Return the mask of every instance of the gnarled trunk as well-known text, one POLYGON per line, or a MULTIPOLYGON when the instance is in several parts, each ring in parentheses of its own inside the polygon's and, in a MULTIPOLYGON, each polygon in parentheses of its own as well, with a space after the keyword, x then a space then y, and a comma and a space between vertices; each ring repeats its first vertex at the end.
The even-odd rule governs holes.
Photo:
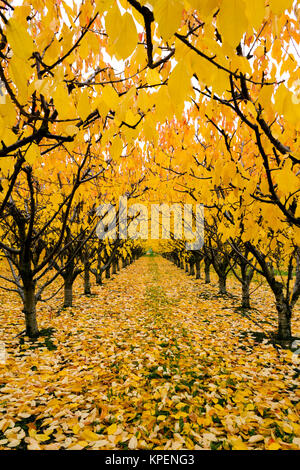
POLYGON ((96 284, 98 285, 102 285, 102 274, 101 263, 102 263, 100 247, 99 248, 97 256, 97 260, 96 277, 96 284))
POLYGON ((195 276, 195 263, 193 262, 191 263, 190 264, 190 274, 191 276, 195 276))
POLYGON ((110 266, 107 266, 106 270, 105 268, 105 275, 106 279, 110 279, 110 266))
POLYGON ((114 276, 117 272, 117 267, 115 259, 112 264, 112 273, 114 276))
POLYGON ((240 267, 241 267, 242 287, 242 308, 250 308, 250 285, 254 274, 254 270, 252 267, 248 267, 246 262, 242 261, 240 267))
POLYGON ((73 297, 73 281, 70 279, 65 279, 64 286, 64 302, 63 306, 66 308, 68 307, 72 307, 73 297))
POLYGON ((223 294, 221 295, 227 294, 226 287, 226 276, 224 275, 218 275, 219 287, 219 294, 223 294))
POLYGON ((90 276, 90 264, 87 262, 85 262, 84 267, 84 294, 86 295, 90 295, 91 293, 90 276))
POLYGON ((97 269, 96 276, 96 283, 97 285, 101 285, 103 284, 102 279, 102 271, 101 269, 97 269))
POLYGON ((249 291, 250 283, 245 280, 242 283, 242 308, 250 308, 250 293, 249 291))
POLYGON ((208 284, 211 282, 210 277, 210 263, 209 263, 205 261, 205 283, 208 284))
POLYGON ((24 297, 23 304, 24 308, 23 310, 25 315, 26 335, 31 338, 35 338, 39 335, 39 331, 36 316, 36 306, 35 291, 34 284, 30 286, 23 289, 24 297))
POLYGON ((196 279, 200 279, 201 277, 201 262, 198 258, 195 263, 196 271, 196 279))
POLYGON ((292 336, 291 333, 291 317, 290 310, 287 304, 281 296, 280 297, 276 299, 276 306, 278 314, 278 338, 281 340, 286 341, 290 341, 292 336))

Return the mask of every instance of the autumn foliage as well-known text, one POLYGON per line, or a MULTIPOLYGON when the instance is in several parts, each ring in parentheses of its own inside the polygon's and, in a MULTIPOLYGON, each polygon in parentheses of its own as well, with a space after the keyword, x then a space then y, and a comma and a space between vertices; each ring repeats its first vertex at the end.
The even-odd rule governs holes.
POLYGON ((292 0, 102 0, 70 1, 0 1, 0 284, 2 291, 0 340, 7 344, 8 358, 1 367, 0 448, 57 449, 63 448, 148 449, 295 449, 300 447, 298 373, 295 368, 299 313, 296 306, 300 295, 300 133, 299 4, 292 0), (151 208, 151 204, 203 204, 205 210, 204 247, 191 252, 173 233, 167 242, 97 237, 99 206, 106 204, 117 209, 121 196, 151 208), (152 247, 164 257, 138 259, 152 247))

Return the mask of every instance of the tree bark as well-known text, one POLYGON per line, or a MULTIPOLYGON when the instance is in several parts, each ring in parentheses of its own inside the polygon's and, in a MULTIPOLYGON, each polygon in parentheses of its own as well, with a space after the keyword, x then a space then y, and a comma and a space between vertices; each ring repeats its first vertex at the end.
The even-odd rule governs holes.
POLYGON ((66 279, 64 283, 64 302, 63 306, 66 308, 68 307, 72 307, 73 297, 73 284, 72 280, 66 279))
POLYGON ((201 262, 198 258, 195 263, 196 269, 196 279, 201 279, 201 262))
POLYGON ((205 283, 208 284, 211 282, 210 277, 210 263, 209 263, 205 261, 205 283))
POLYGON ((25 289, 24 290, 24 308, 26 331, 26 335, 31 338, 35 338, 39 335, 39 331, 36 316, 36 308, 35 289, 33 285, 25 289))
POLYGON ((282 297, 280 295, 280 297, 276 299, 276 306, 278 314, 278 339, 282 340, 283 341, 290 341, 292 336, 291 333, 291 319, 290 310, 288 306, 282 297))
POLYGON ((114 276, 117 272, 117 267, 116 260, 114 260, 112 264, 112 273, 114 276))
POLYGON ((90 264, 87 262, 85 262, 84 269, 84 294, 86 295, 90 295, 91 293, 90 276, 90 264))
POLYGON ((193 262, 191 263, 190 264, 190 274, 191 276, 195 276, 195 263, 193 262))
POLYGON ((98 285, 102 285, 102 277, 101 262, 102 264, 101 254, 100 245, 98 249, 97 260, 96 277, 96 284, 98 285))
POLYGON ((250 283, 245 280, 244 280, 242 284, 242 308, 250 309, 250 293, 249 291, 250 283))
POLYGON ((241 269, 242 287, 242 308, 250 308, 250 285, 254 274, 254 270, 252 267, 248 267, 246 263, 242 261, 240 265, 241 269))
POLYGON ((101 268, 99 269, 97 269, 96 276, 96 283, 97 285, 101 285, 103 284, 102 279, 102 272, 101 268))
POLYGON ((226 276, 218 275, 219 285, 219 294, 221 294, 223 295, 227 293, 226 288, 226 276))
POLYGON ((110 266, 107 266, 106 270, 105 268, 105 275, 106 279, 110 279, 110 266))

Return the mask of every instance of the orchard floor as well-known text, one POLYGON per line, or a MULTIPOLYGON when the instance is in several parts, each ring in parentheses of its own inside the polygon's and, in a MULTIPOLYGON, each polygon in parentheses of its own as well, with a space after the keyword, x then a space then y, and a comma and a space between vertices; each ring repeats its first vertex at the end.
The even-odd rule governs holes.
MULTIPOLYGON (((251 449, 300 449, 300 410, 299 367, 289 351, 274 348, 266 335, 277 328, 272 298, 264 286, 254 283, 254 310, 248 311, 246 317, 239 309, 239 287, 232 278, 229 282, 230 297, 218 297, 215 276, 210 286, 195 280, 166 260, 158 256, 141 258, 102 286, 93 286, 93 296, 82 296, 82 280, 76 284, 74 308, 60 310, 61 297, 40 305, 38 319, 44 335, 34 342, 16 334, 24 330, 19 300, 9 293, 1 293, 0 324, 0 338, 5 341, 8 354, 6 364, 0 366, 0 449, 251 449), (265 338, 255 334, 266 332, 265 338)), ((293 322, 293 334, 299 336, 299 310, 293 322)))

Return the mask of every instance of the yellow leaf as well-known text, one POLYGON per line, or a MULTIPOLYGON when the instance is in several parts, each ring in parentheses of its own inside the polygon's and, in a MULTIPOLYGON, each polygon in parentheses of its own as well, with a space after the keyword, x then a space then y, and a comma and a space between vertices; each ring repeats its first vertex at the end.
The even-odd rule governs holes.
POLYGON ((259 101, 263 108, 267 110, 270 107, 272 95, 274 90, 273 91, 273 87, 268 86, 264 86, 260 91, 259 96, 259 101))
POLYGON ((80 428, 79 424, 75 424, 72 428, 72 430, 74 434, 78 434, 81 428, 80 428))
POLYGON ((110 0, 97 0, 96 5, 97 11, 102 14, 105 11, 109 8, 111 4, 110 0))
POLYGON ((118 58, 125 59, 131 55, 135 49, 137 45, 137 32, 135 24, 133 19, 130 13, 126 12, 122 17, 122 21, 120 30, 119 34, 119 38, 115 47, 117 52, 118 58))
POLYGON ((270 0, 269 2, 271 10, 275 15, 279 15, 283 13, 286 10, 290 10, 293 5, 293 1, 295 0, 270 0))
POLYGON ((88 442, 83 440, 79 440, 81 441, 78 441, 78 445, 80 445, 82 447, 87 447, 88 446, 88 442))
POLYGON ((155 3, 154 8, 154 16, 156 21, 157 21, 160 33, 163 39, 166 40, 170 39, 173 33, 176 32, 180 25, 182 16, 183 8, 183 2, 180 0, 160 0, 155 3))
POLYGON ((161 83, 161 79, 159 73, 156 69, 151 69, 149 68, 147 72, 146 79, 148 84, 151 85, 158 85, 161 83))
POLYGON ((199 11, 201 17, 206 17, 213 14, 219 6, 220 0, 190 0, 191 5, 197 10, 199 11))
POLYGON ((281 448, 279 444, 277 442, 273 442, 267 446, 267 449, 270 450, 279 450, 281 448))
POLYGON ((248 21, 245 13, 246 7, 244 0, 222 0, 220 12, 219 13, 217 19, 219 30, 223 41, 224 41, 234 48, 236 48, 241 40, 243 35, 247 30, 248 25, 248 21))
POLYGON ((188 405, 186 403, 180 402, 176 404, 176 409, 180 409, 185 407, 188 405))
POLYGON ((59 118, 62 119, 68 119, 73 116, 69 114, 73 112, 73 102, 71 102, 71 98, 63 82, 57 84, 55 91, 53 94, 53 98, 55 106, 59 114, 59 118))
POLYGON ((28 80, 32 74, 32 70, 28 62, 16 56, 13 56, 9 64, 9 70, 13 79, 14 83, 18 90, 18 99, 22 104, 27 102, 29 93, 28 86, 28 80), (22 73, 19 71, 22 70, 22 73))
POLYGON ((81 94, 78 101, 77 108, 78 114, 84 122, 90 113, 91 112, 89 99, 87 90, 84 90, 81 94))
POLYGON ((293 432, 293 430, 291 426, 286 423, 285 422, 282 426, 283 431, 288 434, 292 434, 293 432))
POLYGON ((243 442, 241 438, 237 438, 235 439, 231 439, 232 449, 233 450, 248 450, 248 449, 247 445, 243 442))
POLYGON ((23 26, 23 25, 18 22, 12 17, 8 22, 6 28, 6 34, 9 44, 13 51, 15 55, 21 59, 28 59, 32 55, 33 51, 33 41, 31 37, 27 31, 23 26))
POLYGON ((74 125, 70 124, 71 125, 67 125, 65 129, 66 134, 71 136, 75 134, 76 135, 79 131, 78 127, 74 125))
POLYGON ((30 165, 34 164, 34 163, 39 156, 40 156, 40 152, 39 148, 36 144, 32 143, 28 149, 25 155, 25 159, 28 164, 30 165))
POLYGON ((177 413, 172 416, 176 419, 184 418, 188 416, 188 413, 186 413, 181 411, 177 413))
POLYGON ((109 38, 110 48, 111 46, 111 52, 115 54, 118 59, 125 59, 131 55, 135 49, 137 45, 137 32, 135 24, 133 18, 130 13, 127 12, 122 16, 117 5, 110 9, 106 16, 105 21, 106 30, 109 38))
POLYGON ((166 416, 164 415, 159 415, 157 418, 158 421, 164 421, 166 418, 166 416))
POLYGON ((249 25, 255 29, 256 30, 260 27, 262 23, 266 13, 265 8, 265 0, 255 0, 247 2, 246 3, 246 14, 249 21, 249 25))
POLYGON ((117 137, 114 138, 110 149, 110 155, 114 160, 118 160, 120 157, 122 153, 123 147, 123 143, 121 138, 117 136, 117 137))
POLYGON ((90 441, 95 441, 99 440, 99 435, 95 433, 89 429, 85 429, 80 435, 81 439, 82 439, 89 442, 90 441))
POLYGON ((171 75, 169 80, 168 87, 169 93, 173 104, 181 110, 183 107, 185 102, 188 98, 189 94, 192 92, 191 81, 191 77, 187 70, 186 63, 182 62, 176 65, 171 75))
POLYGON ((42 442, 46 441, 50 438, 49 435, 45 434, 37 434, 36 433, 35 438, 38 442, 42 442))
POLYGON ((117 93, 112 86, 106 86, 103 91, 101 96, 100 100, 105 102, 109 109, 114 109, 118 106, 119 102, 119 97, 117 93))
POLYGON ((112 435, 115 434, 116 430, 117 432, 117 424, 115 423, 111 425, 106 429, 108 430, 106 430, 108 435, 112 435))

